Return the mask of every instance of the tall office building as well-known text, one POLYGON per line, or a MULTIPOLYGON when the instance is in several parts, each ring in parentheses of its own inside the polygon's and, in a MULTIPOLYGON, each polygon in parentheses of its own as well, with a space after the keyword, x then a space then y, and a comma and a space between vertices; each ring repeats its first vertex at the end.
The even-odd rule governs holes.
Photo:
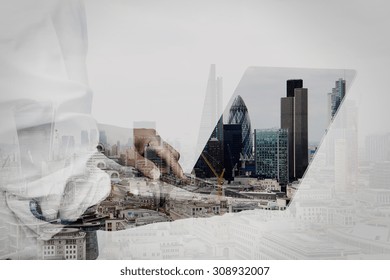
POLYGON ((329 123, 332 121, 344 97, 346 92, 346 81, 341 78, 336 81, 335 82, 335 86, 329 94, 328 92, 328 119, 329 123))
POLYGON ((253 142, 252 135, 251 124, 248 111, 244 101, 243 101, 242 97, 238 95, 234 100, 232 105, 230 109, 229 115, 228 124, 237 124, 241 125, 242 131, 242 146, 241 155, 245 158, 252 158, 253 142))
POLYGON ((292 181, 299 178, 302 178, 308 165, 308 91, 306 88, 302 88, 303 84, 303 80, 287 80, 287 97, 281 98, 281 129, 287 129, 288 133, 288 149, 289 161, 288 159, 289 167, 289 180, 292 181))
POLYGON ((254 133, 255 145, 255 152, 256 174, 264 178, 277 179, 280 184, 286 185, 288 182, 288 134, 287 129, 256 129, 254 133))
MULTIPOLYGON (((223 165, 223 123, 222 100, 222 77, 216 77, 216 67, 213 63, 210 67, 202 116, 197 148, 198 154, 203 153, 208 159, 217 173, 221 172, 223 165)), ((214 174, 201 156, 200 156, 197 161, 194 168, 195 172, 198 177, 214 177, 214 174)))
POLYGON ((295 95, 295 89, 298 88, 303 88, 303 80, 299 79, 295 79, 293 80, 288 80, 287 83, 286 88, 287 86, 287 97, 294 97, 295 95))
POLYGON ((222 141, 223 135, 222 102, 223 97, 222 92, 222 78, 216 76, 216 67, 214 63, 210 67, 209 75, 206 90, 206 92, 201 121, 200 133, 198 143, 203 150, 204 142, 212 138, 216 138, 220 141, 222 141))
POLYGON ((228 124, 223 126, 224 132, 224 140, 223 144, 224 148, 224 161, 225 173, 224 178, 229 181, 233 180, 238 170, 240 163, 240 156, 242 149, 243 142, 242 141, 242 125, 238 124, 228 124))
MULTIPOLYGON (((203 154, 207 159, 212 166, 214 170, 217 174, 221 174, 224 166, 223 157, 223 149, 222 142, 214 137, 209 139, 203 151, 203 154)), ((215 177, 214 173, 207 164, 201 156, 195 166, 196 170, 195 170, 197 177, 201 177, 208 178, 215 177)))

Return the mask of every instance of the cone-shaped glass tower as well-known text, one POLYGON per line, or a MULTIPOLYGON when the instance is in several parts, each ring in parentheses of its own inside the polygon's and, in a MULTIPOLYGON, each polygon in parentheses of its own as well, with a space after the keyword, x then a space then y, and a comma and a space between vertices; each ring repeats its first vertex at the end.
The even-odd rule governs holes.
POLYGON ((241 154, 243 158, 251 158, 252 154, 253 142, 251 134, 251 124, 247 108, 241 96, 238 95, 234 100, 232 105, 230 109, 229 115, 228 124, 240 124, 242 127, 242 150, 241 154))

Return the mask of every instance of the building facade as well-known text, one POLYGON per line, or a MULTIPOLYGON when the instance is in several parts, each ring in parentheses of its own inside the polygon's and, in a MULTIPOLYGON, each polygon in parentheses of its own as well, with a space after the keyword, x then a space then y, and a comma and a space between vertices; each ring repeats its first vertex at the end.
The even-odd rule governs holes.
MULTIPOLYGON (((41 257, 44 260, 59 260, 63 259, 68 260, 86 260, 86 233, 74 228, 63 228, 56 234, 51 238, 47 240, 39 238, 38 244, 41 257)), ((51 234, 48 231, 47 234, 51 234)))
POLYGON ((225 169, 224 178, 229 181, 233 180, 237 173, 240 162, 240 154, 242 150, 242 144, 243 146, 242 137, 242 126, 239 124, 228 124, 224 126, 224 165, 225 169))
POLYGON ((255 153, 256 171, 256 175, 266 178, 273 179, 277 179, 280 184, 286 185, 288 182, 288 134, 287 129, 256 129, 254 134, 255 136, 255 153))
POLYGON ((308 91, 306 88, 302 88, 303 82, 302 80, 287 80, 287 97, 281 98, 281 128, 287 130, 288 134, 288 153, 289 157, 288 161, 289 175, 289 180, 293 181, 299 178, 302 178, 308 165, 308 91))
POLYGON ((345 95, 346 91, 346 81, 341 78, 336 81, 335 82, 335 86, 329 94, 328 92, 328 117, 330 123, 333 119, 345 95))

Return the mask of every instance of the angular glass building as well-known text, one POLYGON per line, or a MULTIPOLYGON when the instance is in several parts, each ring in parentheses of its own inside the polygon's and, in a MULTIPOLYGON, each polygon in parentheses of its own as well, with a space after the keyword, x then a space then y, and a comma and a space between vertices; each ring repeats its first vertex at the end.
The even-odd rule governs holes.
POLYGON ((252 156, 253 145, 253 141, 251 133, 251 124, 247 108, 241 96, 238 95, 234 100, 229 113, 228 124, 237 124, 241 125, 242 129, 242 150, 241 155, 245 158, 251 158, 252 156))
POLYGON ((255 153, 256 175, 260 176, 264 178, 277 179, 280 184, 284 185, 288 184, 288 133, 287 129, 255 129, 254 138, 255 136, 255 153))

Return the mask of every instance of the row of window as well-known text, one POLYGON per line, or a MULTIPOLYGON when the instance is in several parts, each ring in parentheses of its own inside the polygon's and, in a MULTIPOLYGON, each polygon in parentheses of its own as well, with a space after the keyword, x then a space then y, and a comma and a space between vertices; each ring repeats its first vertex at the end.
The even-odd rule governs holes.
POLYGON ((55 251, 44 251, 44 255, 54 255, 55 253, 55 251))
POLYGON ((75 255, 67 255, 66 254, 65 259, 77 259, 77 256, 75 255))

